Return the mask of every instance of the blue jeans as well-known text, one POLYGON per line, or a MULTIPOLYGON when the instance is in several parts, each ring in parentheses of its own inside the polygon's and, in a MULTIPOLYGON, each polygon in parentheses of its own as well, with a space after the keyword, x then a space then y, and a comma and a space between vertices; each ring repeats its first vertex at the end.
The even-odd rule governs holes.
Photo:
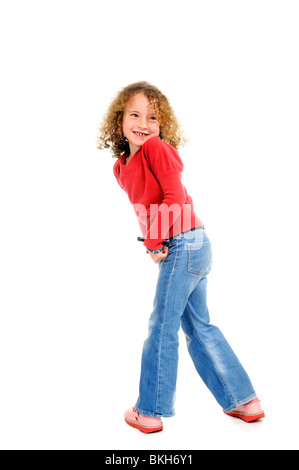
POLYGON ((188 350, 198 373, 222 408, 227 412, 257 397, 248 376, 238 359, 220 330, 210 323, 209 313, 206 301, 207 276, 211 268, 212 262, 212 251, 210 241, 204 229, 199 229, 181 235, 167 241, 169 252, 167 258, 159 262, 159 274, 153 310, 149 323, 149 334, 143 345, 139 394, 135 407, 137 411, 144 415, 158 417, 169 417, 174 415, 174 405, 178 364, 178 332, 181 325, 185 334, 188 350))

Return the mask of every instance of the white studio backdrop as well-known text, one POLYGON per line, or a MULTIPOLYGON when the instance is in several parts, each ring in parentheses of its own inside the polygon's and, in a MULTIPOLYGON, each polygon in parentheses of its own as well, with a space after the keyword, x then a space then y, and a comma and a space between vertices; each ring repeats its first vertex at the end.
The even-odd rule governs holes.
POLYGON ((297 374, 299 310, 297 290, 298 270, 298 111, 299 107, 298 24, 299 5, 296 1, 259 0, 243 1, 154 0, 146 3, 134 1, 13 1, 0 3, 1 68, 0 255, 0 375, 1 379, 0 448, 7 449, 290 449, 298 448, 295 424, 299 416, 293 408, 299 383, 297 374), (267 419, 252 426, 226 418, 197 376, 180 334, 180 359, 177 396, 176 417, 165 420, 165 431, 148 437, 125 425, 122 414, 137 398, 141 348, 146 335, 158 271, 137 240, 139 228, 129 201, 114 179, 110 152, 96 150, 97 128, 108 105, 119 89, 137 80, 147 80, 160 88, 169 98, 190 142, 180 152, 185 165, 183 181, 194 201, 197 214, 203 219, 214 249, 214 264, 209 281, 210 319, 222 329, 248 371, 266 410, 267 419))

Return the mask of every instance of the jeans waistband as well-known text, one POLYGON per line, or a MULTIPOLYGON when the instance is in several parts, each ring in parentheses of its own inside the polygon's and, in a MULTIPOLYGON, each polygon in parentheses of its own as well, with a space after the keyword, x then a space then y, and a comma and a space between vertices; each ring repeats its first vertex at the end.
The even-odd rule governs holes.
POLYGON ((172 237, 171 237, 168 239, 167 240, 175 239, 180 238, 184 238, 184 235, 193 231, 201 229, 205 229, 206 228, 202 225, 203 226, 198 226, 191 229, 187 231, 183 232, 180 233, 172 237))
MULTIPOLYGON (((186 234, 193 231, 201 229, 205 229, 206 228, 202 225, 203 226, 198 226, 191 229, 187 231, 183 232, 182 232, 179 234, 169 238, 163 242, 161 243, 163 244, 167 243, 168 240, 179 238, 183 238, 184 234, 186 234)), ((145 238, 141 237, 137 237, 137 240, 143 242, 145 241, 145 238)))

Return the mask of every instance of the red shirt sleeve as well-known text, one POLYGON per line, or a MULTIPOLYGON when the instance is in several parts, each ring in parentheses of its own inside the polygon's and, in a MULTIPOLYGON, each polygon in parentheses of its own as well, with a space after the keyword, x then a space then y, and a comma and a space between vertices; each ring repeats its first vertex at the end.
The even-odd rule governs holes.
POLYGON ((120 158, 118 158, 118 159, 113 166, 113 172, 116 179, 120 187, 124 190, 124 189, 119 179, 120 167, 120 158))
POLYGON ((144 143, 142 148, 144 156, 148 162, 152 171, 157 178, 162 175, 166 173, 181 173, 184 168, 183 162, 179 156, 178 151, 173 147, 159 138, 157 137, 153 137, 144 143))
POLYGON ((180 218, 183 206, 186 199, 185 189, 181 181, 181 173, 183 170, 183 164, 178 154, 177 150, 170 145, 158 138, 151 138, 143 146, 144 155, 148 162, 152 172, 159 182, 163 193, 163 199, 160 205, 151 205, 151 210, 148 219, 148 223, 146 239, 144 245, 151 250, 155 251, 162 248, 162 241, 168 238, 169 228, 174 225, 177 219, 180 218))
POLYGON ((176 173, 171 173, 160 176, 159 180, 164 196, 160 205, 152 205, 150 216, 148 219, 148 229, 144 245, 151 250, 158 250, 162 248, 162 241, 169 237, 169 228, 175 224, 178 219, 180 220, 183 206, 186 198, 184 188, 181 182, 180 174, 176 173))

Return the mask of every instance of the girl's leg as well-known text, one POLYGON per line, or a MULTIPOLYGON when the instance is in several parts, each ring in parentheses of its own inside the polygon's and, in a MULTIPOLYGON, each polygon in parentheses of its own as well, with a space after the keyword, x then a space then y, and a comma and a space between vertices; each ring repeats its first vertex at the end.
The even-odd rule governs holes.
POLYGON ((228 412, 249 401, 256 397, 256 394, 248 376, 229 344, 219 329, 215 326, 210 324, 209 314, 206 299, 206 293, 207 279, 205 275, 198 283, 196 288, 192 293, 188 300, 181 322, 186 338, 189 353, 199 374, 218 402, 226 412, 228 412))
POLYGON ((143 347, 140 379, 139 394, 135 407, 140 414, 153 417, 169 417, 174 415, 174 405, 178 363, 178 333, 180 326, 180 321, 190 295, 198 281, 186 274, 187 253, 182 240, 172 240, 169 244, 169 253, 167 258, 159 264, 159 275, 154 303, 154 308, 149 323, 149 333, 143 347))

